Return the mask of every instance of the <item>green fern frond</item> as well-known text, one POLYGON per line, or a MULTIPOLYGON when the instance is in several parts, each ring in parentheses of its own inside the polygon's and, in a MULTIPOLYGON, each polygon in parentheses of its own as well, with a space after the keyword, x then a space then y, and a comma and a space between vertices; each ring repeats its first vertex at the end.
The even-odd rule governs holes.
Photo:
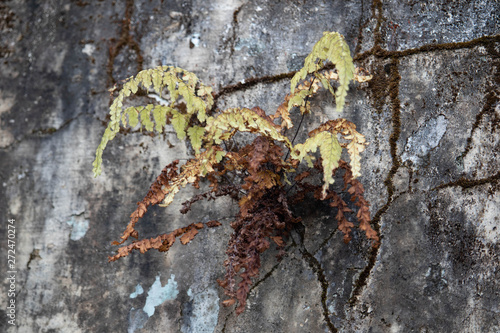
POLYGON ((315 134, 309 138, 302 144, 295 145, 292 151, 292 157, 300 162, 304 159, 309 158, 308 153, 314 153, 319 148, 322 159, 323 172, 324 174, 323 196, 326 195, 326 190, 328 189, 329 185, 334 183, 333 174, 333 170, 337 168, 341 156, 342 148, 337 138, 337 133, 333 134, 327 131, 322 131, 315 134))
MULTIPOLYGON (((322 38, 315 44, 311 53, 305 59, 304 67, 295 74, 291 81, 291 94, 293 95, 299 82, 305 79, 308 74, 317 72, 323 68, 325 61, 330 61, 335 65, 338 73, 339 85, 335 94, 337 112, 341 112, 345 103, 345 98, 347 94, 349 82, 353 79, 355 70, 348 45, 345 41, 343 36, 336 32, 324 32, 322 38)), ((333 89, 324 82, 325 78, 319 77, 325 87, 333 94, 333 89)), ((290 103, 288 108, 291 108, 290 103)))
MULTIPOLYGON (((205 122, 207 116, 206 112, 213 106, 213 98, 210 87, 201 84, 195 74, 179 68, 170 66, 162 66, 142 71, 134 77, 128 78, 110 107, 110 120, 96 152, 96 157, 93 163, 94 176, 101 174, 102 156, 103 152, 108 142, 114 139, 120 128, 120 120, 123 126, 127 126, 127 115, 130 126, 135 127, 140 123, 146 130, 161 133, 167 121, 167 116, 171 116, 174 129, 181 140, 186 137, 186 130, 193 115, 201 122, 205 122), (155 106, 151 104, 123 109, 124 99, 132 94, 136 94, 140 87, 147 91, 153 89, 158 95, 163 97, 164 90, 168 91, 170 106, 155 106), (186 112, 182 113, 174 108, 179 101, 181 96, 186 104, 186 112), (154 123, 151 119, 151 113, 153 113, 154 123)), ((200 146, 196 142, 196 147, 200 146)))
POLYGON ((222 141, 227 140, 234 135, 235 131, 257 133, 272 139, 283 143, 289 148, 291 148, 291 143, 288 138, 280 133, 281 127, 274 124, 270 121, 262 117, 255 112, 247 108, 233 108, 224 111, 216 117, 208 117, 207 122, 205 140, 208 142, 214 142, 219 145, 222 141))
POLYGON ((197 126, 193 126, 186 130, 194 150, 196 154, 199 154, 201 146, 202 146, 203 137, 205 133, 205 128, 203 127, 197 126))
POLYGON ((350 159, 350 164, 352 169, 353 179, 361 176, 361 157, 360 155, 368 144, 364 136, 356 131, 356 125, 353 123, 344 119, 338 119, 334 120, 330 120, 321 125, 317 128, 309 133, 310 137, 316 136, 319 133, 327 131, 335 135, 340 134, 342 135, 344 139, 350 141, 346 146, 350 159))

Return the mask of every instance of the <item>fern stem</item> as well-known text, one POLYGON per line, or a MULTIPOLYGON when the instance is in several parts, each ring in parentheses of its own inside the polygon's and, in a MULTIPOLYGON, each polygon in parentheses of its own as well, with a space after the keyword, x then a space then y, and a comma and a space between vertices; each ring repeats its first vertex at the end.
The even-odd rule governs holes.
MULTIPOLYGON (((303 121, 305 114, 306 113, 303 113, 295 134, 291 142, 292 147, 294 144, 294 142, 297 136, 303 121)), ((290 153, 290 149, 289 148, 286 156, 284 160, 288 160, 287 159, 290 153)), ((311 86, 314 84, 317 79, 315 76, 312 82, 311 81, 311 86)), ((309 101, 310 96, 308 96, 305 98, 306 106, 307 104, 308 99, 309 101)))
MULTIPOLYGON (((291 142, 292 147, 297 136, 299 131, 304 118, 305 114, 302 114, 301 119, 298 126, 297 125, 297 130, 291 142)), ((284 160, 286 161, 290 153, 290 149, 289 148, 286 156, 284 160)))

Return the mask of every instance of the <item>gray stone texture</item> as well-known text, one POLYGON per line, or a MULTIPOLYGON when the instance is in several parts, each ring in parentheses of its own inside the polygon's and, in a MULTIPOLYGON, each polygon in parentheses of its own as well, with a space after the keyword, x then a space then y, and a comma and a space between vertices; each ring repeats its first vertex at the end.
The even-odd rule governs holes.
MULTIPOLYGON (((499 101, 500 3, 494 0, 422 1, 247 1, 223 0, 31 1, 13 0, 0 2, 0 250, 0 331, 5 332, 466 332, 500 332, 500 162, 499 101), (261 274, 252 287, 245 312, 237 317, 233 307, 223 308, 224 293, 215 280, 224 276, 225 248, 232 230, 229 225, 238 208, 230 199, 195 204, 188 215, 179 214, 180 203, 197 192, 186 187, 169 209, 153 208, 137 226, 142 236, 154 236, 197 221, 220 220, 223 227, 202 230, 189 245, 175 244, 168 254, 155 252, 135 253, 114 263, 106 262, 116 249, 110 242, 119 238, 133 210, 161 169, 170 161, 190 158, 192 151, 170 131, 156 139, 138 132, 120 133, 105 151, 102 177, 92 178, 91 167, 95 150, 104 131, 110 98, 109 87, 142 69, 160 65, 175 65, 194 72, 217 92, 227 91, 216 100, 220 108, 258 106, 273 113, 289 89, 288 80, 276 76, 297 70, 323 31, 339 31, 348 41, 357 66, 365 68, 375 76, 370 83, 352 84, 342 116, 354 122, 371 144, 363 154, 362 181, 382 238, 379 249, 372 249, 364 236, 356 231, 350 244, 344 244, 334 221, 335 210, 323 203, 308 201, 294 208, 304 218, 289 238, 286 257, 278 263, 272 250, 263 254, 261 274), (7 238, 8 219, 16 219, 16 326, 8 325, 7 238), (256 78, 255 83, 243 84, 230 91, 224 88, 256 78)), ((305 120, 300 138, 323 121, 336 117, 332 97, 323 94, 312 100, 314 114, 305 120)))

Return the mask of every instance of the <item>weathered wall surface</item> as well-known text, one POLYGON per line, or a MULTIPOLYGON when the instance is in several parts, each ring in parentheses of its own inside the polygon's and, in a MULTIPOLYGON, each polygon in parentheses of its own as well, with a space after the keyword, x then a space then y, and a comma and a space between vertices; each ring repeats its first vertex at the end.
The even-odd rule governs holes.
MULTIPOLYGON (((16 1, 0 3, 0 275, 0 331, 13 332, 348 332, 500 332, 500 199, 499 96, 500 4, 495 0, 461 1, 195 1, 155 0, 99 1, 16 1), (273 113, 288 90, 288 81, 277 76, 297 70, 317 39, 327 30, 341 32, 349 43, 357 64, 376 76, 369 84, 352 85, 343 117, 355 122, 371 143, 365 154, 363 182, 382 238, 380 248, 373 250, 359 233, 345 246, 328 205, 308 203, 296 208, 305 218, 292 235, 287 256, 278 264, 271 250, 263 256, 262 272, 250 294, 246 311, 237 318, 233 308, 222 308, 223 293, 215 281, 224 275, 222 264, 236 204, 227 199, 198 205, 186 216, 178 214, 179 203, 167 210, 153 209, 140 225, 143 236, 153 236, 193 222, 217 219, 226 224, 214 230, 204 230, 187 246, 176 245, 167 253, 134 254, 110 265, 106 259, 116 249, 109 243, 119 237, 130 213, 164 165, 177 158, 189 158, 190 150, 171 133, 156 139, 136 132, 118 136, 105 152, 103 176, 92 179, 91 164, 106 120, 110 86, 142 69, 162 64, 179 66, 194 72, 221 94, 217 102, 220 108, 257 105, 273 113), (7 240, 7 219, 16 219, 16 326, 8 325, 7 240), (233 90, 225 87, 246 80, 233 90)), ((305 126, 310 128, 336 115, 330 96, 314 100, 314 115, 305 126)), ((187 188, 183 199, 195 192, 187 188)))

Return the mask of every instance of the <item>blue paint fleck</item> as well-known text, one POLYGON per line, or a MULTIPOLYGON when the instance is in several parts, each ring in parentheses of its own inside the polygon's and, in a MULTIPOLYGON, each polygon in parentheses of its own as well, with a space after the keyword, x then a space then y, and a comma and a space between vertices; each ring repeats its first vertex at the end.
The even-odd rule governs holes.
POLYGON ((132 308, 129 314, 129 326, 127 332, 129 333, 133 333, 138 329, 142 329, 147 321, 149 317, 148 316, 142 309, 138 309, 132 308))
POLYGON ((67 221, 66 223, 72 227, 70 238, 71 240, 75 241, 79 240, 84 237, 89 228, 89 221, 83 218, 79 217, 75 218, 75 216, 72 216, 71 220, 67 221))
POLYGON ((139 283, 136 287, 136 288, 135 292, 134 292, 130 294, 130 298, 135 298, 139 295, 141 295, 144 291, 141 285, 139 283))
POLYGON ((166 285, 163 288, 161 285, 160 276, 157 276, 155 281, 149 290, 145 305, 143 309, 148 315, 150 317, 155 313, 155 307, 159 305, 168 300, 172 300, 176 298, 179 293, 175 279, 175 275, 172 274, 166 285))
POLYGON ((413 134, 413 136, 409 137, 405 146, 403 154, 401 156, 402 161, 411 160, 413 163, 418 164, 422 158, 439 145, 440 141, 446 132, 448 123, 448 121, 444 115, 439 115, 438 117, 430 119, 413 134))
POLYGON ((181 328, 181 332, 186 333, 210 333, 214 332, 218 320, 219 308, 219 298, 217 290, 211 288, 207 288, 200 292, 193 292, 191 288, 187 291, 190 301, 184 304, 183 319, 183 324, 181 328))

